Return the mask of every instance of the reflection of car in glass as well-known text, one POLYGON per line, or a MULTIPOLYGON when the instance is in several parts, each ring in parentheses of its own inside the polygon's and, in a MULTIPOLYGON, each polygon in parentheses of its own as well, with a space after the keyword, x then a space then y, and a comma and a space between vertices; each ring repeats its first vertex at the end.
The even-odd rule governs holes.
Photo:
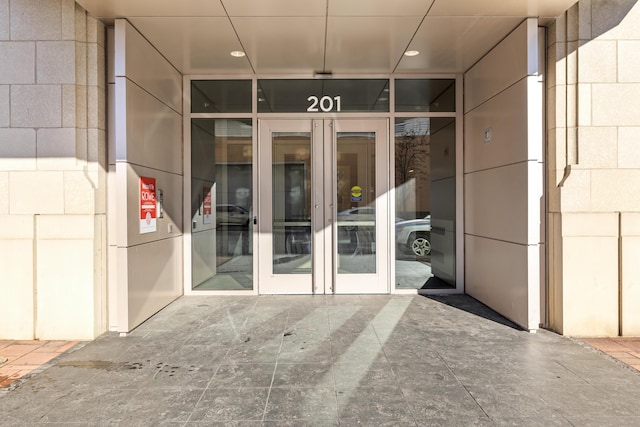
POLYGON ((286 227, 285 250, 285 254, 311 254, 311 238, 310 227, 286 227))
POLYGON ((250 218, 250 213, 244 208, 238 205, 224 204, 216 205, 216 225, 227 225, 248 226, 250 218))
POLYGON ((431 214, 424 217, 425 218, 402 221, 396 223, 396 241, 401 247, 411 251, 414 255, 422 257, 430 254, 431 250, 430 238, 431 224, 431 214))
POLYGON ((347 230, 352 230, 358 225, 362 226, 366 224, 366 225, 373 226, 376 219, 376 208, 366 206, 359 208, 353 208, 338 212, 338 225, 342 225, 347 230), (344 225, 344 221, 365 221, 365 224, 344 225))
MULTIPOLYGON (((339 223, 345 221, 364 221, 371 222, 375 221, 376 212, 374 207, 357 207, 342 211, 337 213, 337 218, 339 223)), ((353 227, 347 225, 347 229, 352 229, 353 227)), ((373 226, 373 223, 369 224, 373 226)))

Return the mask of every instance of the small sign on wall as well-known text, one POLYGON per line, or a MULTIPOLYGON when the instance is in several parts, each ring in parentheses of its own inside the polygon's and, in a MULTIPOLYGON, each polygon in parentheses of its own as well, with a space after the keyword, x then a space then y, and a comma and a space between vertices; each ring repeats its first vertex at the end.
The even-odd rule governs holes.
POLYGON ((140 177, 139 197, 140 203, 140 234, 155 232, 157 228, 156 220, 157 216, 156 187, 156 179, 149 177, 140 177))
POLYGON ((363 198, 363 192, 361 187, 357 185, 356 185, 351 188, 351 202, 362 202, 363 198))

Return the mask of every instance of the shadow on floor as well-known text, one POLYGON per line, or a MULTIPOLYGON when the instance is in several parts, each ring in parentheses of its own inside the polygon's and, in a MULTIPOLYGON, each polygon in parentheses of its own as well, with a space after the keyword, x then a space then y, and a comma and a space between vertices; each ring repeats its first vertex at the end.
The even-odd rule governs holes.
POLYGON ((424 295, 424 297, 458 309, 489 320, 509 327, 518 330, 523 330, 521 327, 502 316, 490 308, 468 295, 424 295))

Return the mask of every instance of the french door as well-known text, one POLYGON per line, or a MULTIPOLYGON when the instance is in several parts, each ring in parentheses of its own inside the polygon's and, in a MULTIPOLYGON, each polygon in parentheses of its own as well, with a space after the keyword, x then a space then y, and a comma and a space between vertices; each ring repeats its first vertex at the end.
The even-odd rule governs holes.
POLYGON ((388 190, 389 186, 388 119, 362 120, 345 119, 335 120, 296 119, 292 120, 260 120, 259 125, 259 206, 258 216, 259 274, 258 284, 260 294, 275 294, 385 293, 389 291, 388 264, 388 190))

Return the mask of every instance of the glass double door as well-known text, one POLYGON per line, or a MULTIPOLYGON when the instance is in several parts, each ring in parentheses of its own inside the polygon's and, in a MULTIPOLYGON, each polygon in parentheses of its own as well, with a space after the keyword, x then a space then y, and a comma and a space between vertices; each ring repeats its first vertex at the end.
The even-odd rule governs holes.
POLYGON ((260 120, 259 125, 259 201, 258 228, 259 264, 258 285, 260 294, 385 293, 389 291, 388 272, 388 187, 389 166, 388 153, 388 123, 386 119, 366 120, 323 120, 300 119, 296 120, 260 120))

